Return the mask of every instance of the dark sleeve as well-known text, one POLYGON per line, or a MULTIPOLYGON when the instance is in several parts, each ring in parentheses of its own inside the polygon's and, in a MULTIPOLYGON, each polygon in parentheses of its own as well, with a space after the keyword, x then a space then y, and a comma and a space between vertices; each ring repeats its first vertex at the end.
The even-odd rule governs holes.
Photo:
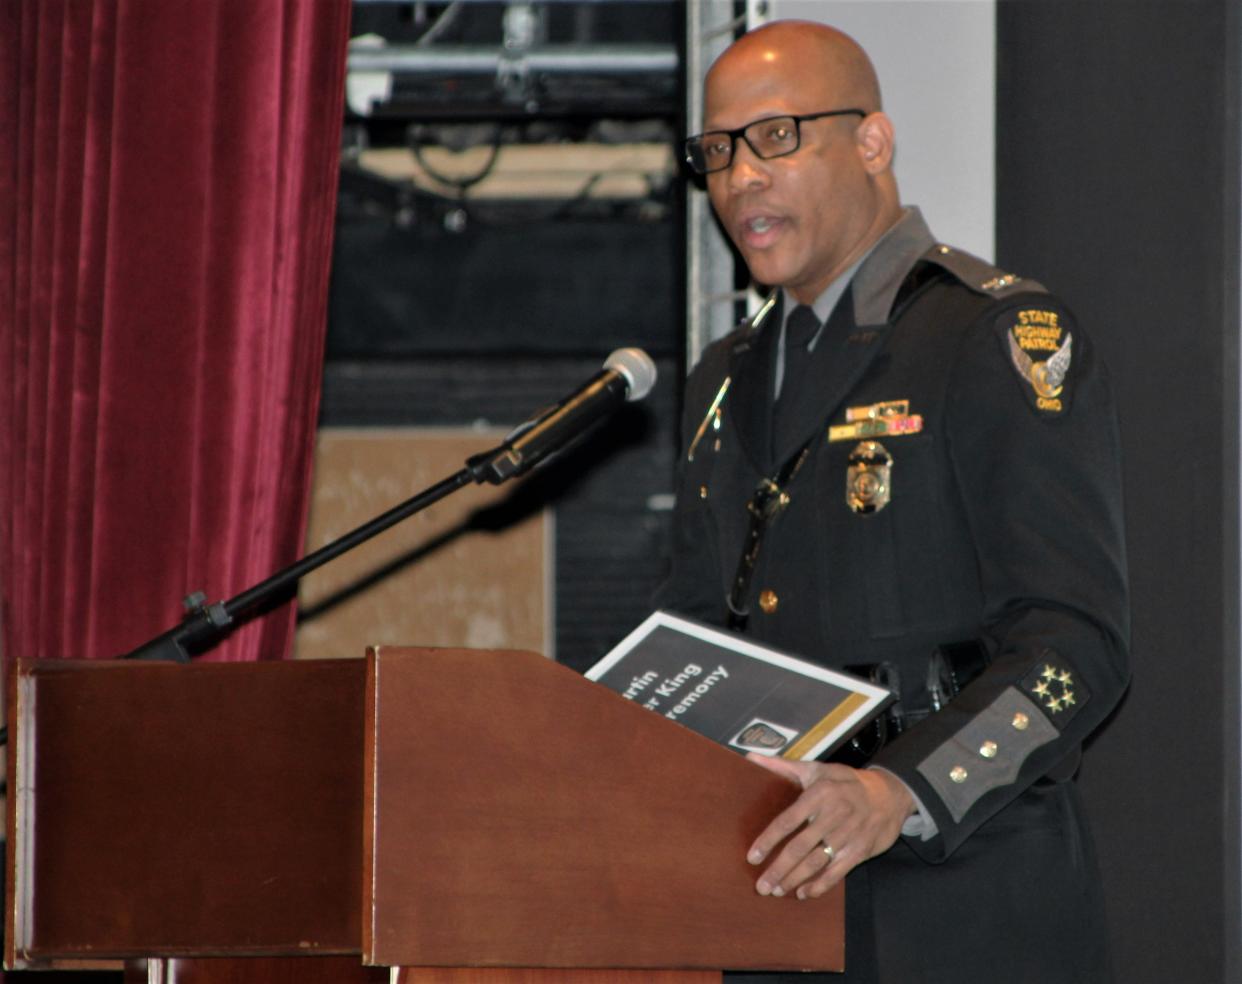
POLYGON ((669 576, 655 594, 654 606, 713 624, 725 625, 726 604, 721 580, 718 538, 708 505, 700 495, 700 489, 710 483, 714 454, 711 446, 716 434, 710 427, 696 445, 695 437, 726 374, 719 352, 710 349, 687 381, 681 428, 681 444, 678 460, 671 539, 669 576))
POLYGON ((992 658, 987 670, 950 703, 883 749, 874 762, 898 775, 917 794, 939 828, 930 841, 910 840, 910 846, 930 862, 945 859, 978 827, 1039 778, 1071 772, 1084 739, 1109 715, 1127 686, 1129 618, 1122 506, 1119 435, 1105 368, 1065 307, 1044 295, 1030 295, 994 308, 963 337, 952 377, 947 426, 950 458, 961 506, 967 518, 984 593, 985 641, 992 658), (1043 323, 1043 334, 1014 335, 1024 318, 1043 323))

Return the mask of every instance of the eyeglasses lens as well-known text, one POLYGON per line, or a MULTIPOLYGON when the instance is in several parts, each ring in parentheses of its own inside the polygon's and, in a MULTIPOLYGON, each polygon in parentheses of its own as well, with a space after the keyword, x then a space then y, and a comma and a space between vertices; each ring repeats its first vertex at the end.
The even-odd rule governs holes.
POLYGON ((767 159, 789 154, 798 149, 799 141, 799 133, 797 121, 792 117, 778 117, 759 121, 748 126, 744 131, 744 136, 748 143, 760 158, 767 159))
MULTIPOLYGON (((790 116, 755 121, 739 132, 757 156, 764 160, 793 153, 799 146, 799 132, 797 119, 790 116)), ((736 141, 735 132, 714 131, 689 139, 686 144, 687 157, 693 169, 704 174, 728 168, 732 162, 736 141)))

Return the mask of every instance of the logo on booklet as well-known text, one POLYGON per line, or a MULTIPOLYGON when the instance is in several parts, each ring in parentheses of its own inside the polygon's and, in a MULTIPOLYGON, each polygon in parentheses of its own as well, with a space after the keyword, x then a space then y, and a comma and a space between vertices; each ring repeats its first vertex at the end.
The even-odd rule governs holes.
POLYGON ((775 756, 798 736, 799 732, 759 718, 754 718, 729 741, 729 745, 746 751, 775 756))

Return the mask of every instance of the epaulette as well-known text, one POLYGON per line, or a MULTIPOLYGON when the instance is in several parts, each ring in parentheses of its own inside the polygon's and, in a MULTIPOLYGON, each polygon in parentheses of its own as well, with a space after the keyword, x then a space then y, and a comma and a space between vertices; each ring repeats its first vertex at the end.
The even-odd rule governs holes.
POLYGON ((1001 298, 1020 293, 1047 293, 1046 288, 1039 282, 1006 272, 967 252, 942 244, 936 244, 920 258, 941 268, 975 293, 995 298, 1001 298))

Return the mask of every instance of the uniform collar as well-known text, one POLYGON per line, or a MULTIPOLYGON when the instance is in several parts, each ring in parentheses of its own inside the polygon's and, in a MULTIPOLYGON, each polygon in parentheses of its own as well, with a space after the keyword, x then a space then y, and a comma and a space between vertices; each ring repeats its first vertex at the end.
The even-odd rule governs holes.
MULTIPOLYGON (((854 276, 870 254, 869 251, 829 285, 814 301, 811 306, 821 326, 827 323, 841 298, 850 284, 854 276)), ((783 316, 782 323, 799 303, 790 294, 787 288, 780 289, 783 316)), ((808 345, 808 349, 813 350, 815 344, 808 345)), ((783 348, 783 329, 782 331, 782 350, 783 348)))
POLYGON ((904 207, 902 216, 877 242, 859 268, 852 281, 855 322, 858 327, 876 326, 886 323, 898 293, 907 275, 919 258, 935 244, 935 240, 917 207, 904 207))
POLYGON ((935 242, 917 208, 905 208, 901 217, 872 248, 852 279, 841 277, 841 297, 812 354, 812 373, 818 383, 799 394, 791 415, 798 425, 773 443, 771 424, 776 356, 786 308, 780 292, 772 309, 734 343, 730 358, 731 390, 728 409, 745 450, 758 470, 766 474, 798 448, 833 413, 886 342, 889 314, 908 272, 935 242))

